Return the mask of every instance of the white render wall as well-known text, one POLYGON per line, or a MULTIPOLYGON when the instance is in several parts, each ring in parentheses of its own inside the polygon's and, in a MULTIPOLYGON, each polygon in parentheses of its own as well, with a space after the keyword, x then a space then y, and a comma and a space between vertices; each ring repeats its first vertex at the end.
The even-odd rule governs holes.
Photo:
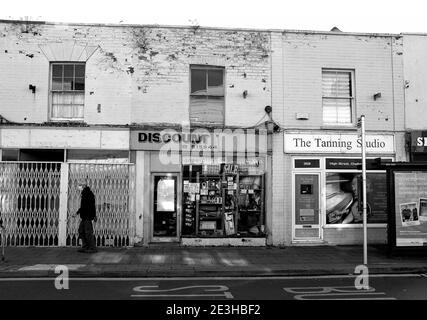
POLYGON ((0 22, 0 68, 3 77, 0 86, 0 115, 11 121, 21 123, 39 123, 48 121, 49 63, 53 61, 86 61, 86 79, 84 121, 89 124, 141 124, 153 123, 180 124, 189 120, 190 64, 207 64, 225 67, 226 78, 225 83, 226 93, 225 124, 232 126, 253 126, 265 115, 264 107, 271 104, 270 53, 269 32, 175 27, 77 25, 12 22, 0 22), (29 84, 37 86, 35 95, 28 88, 29 84), (245 100, 242 94, 246 89, 249 94, 245 100))

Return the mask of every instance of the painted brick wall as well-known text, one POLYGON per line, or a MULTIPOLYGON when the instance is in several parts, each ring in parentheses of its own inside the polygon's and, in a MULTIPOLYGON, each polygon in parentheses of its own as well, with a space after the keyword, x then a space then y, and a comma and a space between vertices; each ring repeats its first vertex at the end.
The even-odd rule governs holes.
POLYGON ((340 35, 332 34, 286 33, 283 37, 284 53, 284 89, 285 125, 289 128, 322 128, 322 68, 345 69, 355 70, 355 86, 356 116, 366 115, 366 130, 388 130, 403 129, 401 118, 402 112, 394 114, 394 108, 403 109, 403 99, 401 58, 401 40, 386 36, 340 35), (298 111, 309 113, 309 120, 296 120, 295 115, 298 111), (374 100, 372 95, 377 92, 381 92, 381 98, 374 100), (392 67, 392 60, 397 66, 392 67))
MULTIPOLYGON (((290 210, 284 205, 289 203, 291 190, 290 189, 291 181, 285 181, 286 172, 290 172, 289 165, 285 165, 285 159, 283 151, 283 133, 273 134, 272 179, 272 245, 284 245, 286 241, 290 242, 291 234, 291 221, 290 210)), ((271 32, 271 38, 272 94, 272 117, 279 125, 283 126, 284 122, 284 92, 283 88, 285 72, 284 68, 282 32, 271 32)))
POLYGON ((427 75, 427 58, 426 54, 427 50, 427 35, 423 34, 403 34, 404 54, 404 78, 407 82, 405 93, 406 117, 406 126, 408 130, 426 130, 427 126, 427 93, 426 89, 427 75))
POLYGON ((169 123, 181 123, 189 120, 189 104, 190 64, 210 64, 226 67, 226 104, 225 125, 253 126, 265 115, 264 107, 271 104, 270 53, 270 37, 268 32, 191 28, 81 25, 45 24, 33 24, 2 22, 0 26, 0 67, 3 73, 0 88, 1 114, 10 121, 26 123, 43 122, 48 120, 49 70, 49 61, 74 58, 84 62, 87 57, 85 101, 85 122, 92 124, 169 123), (32 94, 28 87, 29 83, 37 86, 37 94, 32 94), (246 100, 241 96, 244 90, 249 91, 246 100), (76 48, 80 48, 82 55, 76 55, 76 48))

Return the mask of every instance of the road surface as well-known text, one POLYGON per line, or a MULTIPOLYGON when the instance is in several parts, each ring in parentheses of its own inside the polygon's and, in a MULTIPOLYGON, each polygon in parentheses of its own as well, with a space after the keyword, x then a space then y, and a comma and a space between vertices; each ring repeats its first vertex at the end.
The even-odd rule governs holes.
POLYGON ((227 277, 183 278, 71 278, 68 283, 63 279, 57 280, 50 278, 8 279, 0 278, 0 299, 16 300, 21 299, 39 300, 52 299, 97 299, 104 299, 145 300, 149 299, 186 300, 222 300, 226 301, 243 300, 327 300, 335 299, 356 300, 384 300, 427 299, 427 275, 422 274, 404 275, 371 275, 369 279, 369 289, 356 289, 355 284, 355 276, 285 277, 251 277, 231 278, 227 277))

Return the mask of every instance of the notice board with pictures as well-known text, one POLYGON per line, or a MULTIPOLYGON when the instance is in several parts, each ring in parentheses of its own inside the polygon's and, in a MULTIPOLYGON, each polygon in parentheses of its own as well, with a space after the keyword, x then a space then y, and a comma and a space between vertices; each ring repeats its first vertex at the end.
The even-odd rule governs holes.
POLYGON ((427 252, 427 162, 394 162, 382 164, 382 168, 387 172, 388 217, 387 239, 389 254, 401 254, 414 253, 418 252, 424 256, 427 252))

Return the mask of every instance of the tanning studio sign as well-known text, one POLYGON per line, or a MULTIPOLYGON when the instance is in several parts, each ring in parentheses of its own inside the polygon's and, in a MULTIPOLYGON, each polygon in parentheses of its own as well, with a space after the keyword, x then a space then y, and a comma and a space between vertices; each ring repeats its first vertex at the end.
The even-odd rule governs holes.
MULTIPOLYGON (((360 136, 356 134, 288 134, 284 133, 284 152, 287 153, 360 153, 361 151, 362 142, 360 136)), ((394 135, 366 135, 366 142, 367 152, 372 153, 394 153, 394 135)))

